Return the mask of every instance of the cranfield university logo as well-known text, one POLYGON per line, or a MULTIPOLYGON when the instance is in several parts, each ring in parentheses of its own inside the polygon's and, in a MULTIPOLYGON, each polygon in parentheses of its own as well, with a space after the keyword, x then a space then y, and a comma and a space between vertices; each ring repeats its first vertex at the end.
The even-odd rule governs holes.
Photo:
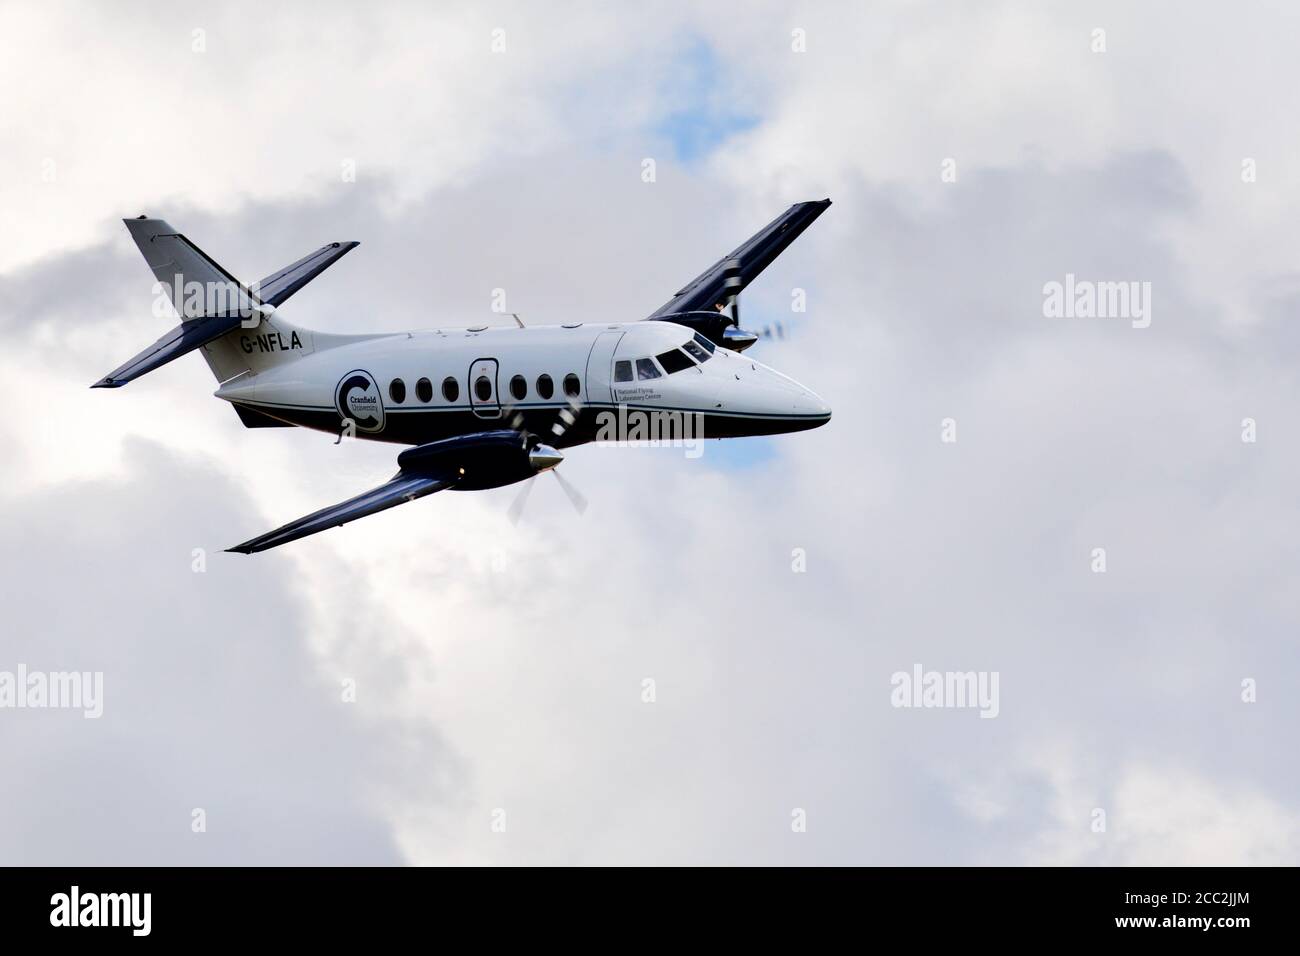
POLYGON ((898 708, 977 709, 981 718, 996 718, 999 713, 999 671, 958 672, 950 671, 925 671, 919 663, 913 665, 912 670, 895 672, 891 677, 891 706, 898 708))
POLYGON ((336 390, 336 406, 345 423, 351 419, 358 431, 372 433, 381 431, 384 427, 385 415, 380 389, 371 375, 363 370, 353 370, 341 379, 336 390))
POLYGON ((601 410, 596 417, 596 447, 663 447, 684 448, 687 458, 694 459, 702 456, 704 444, 704 414, 678 411, 637 409, 629 409, 626 404, 619 404, 616 410, 601 410))
POLYGON ((1150 281, 1095 281, 1077 278, 1073 273, 1067 273, 1064 282, 1050 281, 1043 285, 1043 313, 1046 318, 1129 319, 1133 328, 1144 329, 1150 326, 1152 317, 1151 285, 1150 281))
POLYGON ((19 663, 14 671, 0 670, 0 709, 52 709, 81 710, 84 719, 97 719, 103 715, 103 672, 29 671, 25 664, 19 663))

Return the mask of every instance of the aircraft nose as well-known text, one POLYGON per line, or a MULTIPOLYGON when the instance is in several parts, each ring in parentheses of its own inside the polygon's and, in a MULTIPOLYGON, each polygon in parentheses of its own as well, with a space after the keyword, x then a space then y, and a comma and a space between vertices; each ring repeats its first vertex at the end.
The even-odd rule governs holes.
POLYGON ((826 424, 831 419, 831 408, 821 397, 796 380, 750 359, 744 359, 723 364, 724 371, 734 373, 734 379, 741 384, 737 394, 736 406, 742 410, 768 420, 768 427, 775 427, 778 432, 807 430, 826 424))
POLYGON ((810 390, 805 389, 799 405, 799 413, 818 420, 813 427, 818 427, 829 422, 832 416, 832 411, 829 405, 819 396, 810 390))

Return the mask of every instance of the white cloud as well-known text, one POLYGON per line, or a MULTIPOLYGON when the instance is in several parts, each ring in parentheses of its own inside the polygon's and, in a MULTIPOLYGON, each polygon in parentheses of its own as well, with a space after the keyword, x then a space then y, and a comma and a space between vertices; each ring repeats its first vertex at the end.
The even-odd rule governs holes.
POLYGON ((1079 765, 1067 766, 1057 754, 1043 762, 1050 787, 1053 823, 1045 827, 1022 861, 1037 865, 1213 866, 1284 866, 1292 863, 1300 851, 1300 818, 1294 808, 1234 777, 1218 779, 1163 762, 1159 758, 1120 768, 1104 796, 1079 775, 1079 765), (1105 822, 1099 833, 1093 828, 1096 820, 1105 822))
POLYGON ((385 181, 390 189, 387 212, 435 187, 460 185, 484 167, 507 161, 526 164, 530 154, 573 142, 570 106, 579 97, 611 136, 640 123, 653 106, 653 76, 626 69, 628 46, 639 53, 669 41, 672 27, 647 11, 586 7, 581 16, 559 17, 527 5, 495 8, 400 5, 373 12, 350 7, 295 9, 250 3, 222 6, 157 3, 129 18, 86 3, 52 7, 7 3, 0 12, 0 33, 20 39, 0 62, 1 117, 0 202, 25 228, 0 240, 0 269, 26 264, 54 251, 95 243, 106 219, 156 210, 161 203, 229 213, 253 201, 282 197, 324 198, 350 187, 343 179, 343 162, 355 161, 357 183, 385 181), (504 30, 505 52, 491 52, 495 30, 504 30), (604 85, 583 85, 597 75, 604 85))

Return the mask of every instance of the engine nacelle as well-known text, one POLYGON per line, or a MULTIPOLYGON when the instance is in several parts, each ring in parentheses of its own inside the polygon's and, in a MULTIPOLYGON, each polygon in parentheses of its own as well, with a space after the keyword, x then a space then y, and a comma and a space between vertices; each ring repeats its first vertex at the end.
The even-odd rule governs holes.
POLYGON ((502 429, 427 443, 407 449, 398 456, 398 465, 404 473, 420 475, 460 475, 454 488, 460 490, 481 490, 511 484, 532 476, 537 471, 530 459, 530 442, 525 434, 507 429, 502 429))
POLYGON ((717 345, 738 352, 743 351, 759 340, 757 335, 734 326, 730 316, 724 313, 713 311, 692 311, 664 315, 656 317, 655 321, 666 321, 685 326, 700 334, 717 345))

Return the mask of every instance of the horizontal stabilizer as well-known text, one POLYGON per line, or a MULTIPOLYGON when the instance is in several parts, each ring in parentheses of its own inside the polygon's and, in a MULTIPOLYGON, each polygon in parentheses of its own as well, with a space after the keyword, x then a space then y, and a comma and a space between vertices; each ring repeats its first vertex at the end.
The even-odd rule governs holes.
POLYGON ((239 315, 219 315, 188 320, 167 332, 154 343, 94 384, 93 388, 107 387, 115 389, 196 349, 240 326, 242 320, 239 315))
POLYGON ((261 302, 274 306, 280 305, 349 251, 360 244, 356 241, 331 243, 263 279, 255 288, 261 302))
POLYGON ((227 550, 236 553, 250 554, 266 550, 349 522, 428 495, 455 484, 459 477, 458 473, 452 472, 437 475, 427 474, 418 475, 400 472, 386 484, 336 505, 325 508, 227 550))

